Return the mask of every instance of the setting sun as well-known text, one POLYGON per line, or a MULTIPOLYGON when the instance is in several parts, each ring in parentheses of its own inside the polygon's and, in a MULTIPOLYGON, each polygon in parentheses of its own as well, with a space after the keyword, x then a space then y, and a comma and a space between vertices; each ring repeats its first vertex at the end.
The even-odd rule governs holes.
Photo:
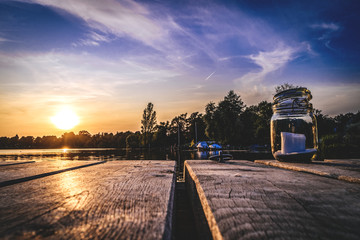
POLYGON ((62 110, 58 112, 55 116, 51 117, 51 120, 56 127, 63 130, 68 130, 74 127, 79 123, 79 119, 77 115, 72 110, 68 109, 62 109, 62 110))

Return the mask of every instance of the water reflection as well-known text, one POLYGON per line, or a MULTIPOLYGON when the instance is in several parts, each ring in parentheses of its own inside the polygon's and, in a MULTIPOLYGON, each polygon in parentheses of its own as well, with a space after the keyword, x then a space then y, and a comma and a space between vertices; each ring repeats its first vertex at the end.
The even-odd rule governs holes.
POLYGON ((215 150, 217 151, 197 151, 196 154, 196 158, 190 158, 193 159, 209 159, 210 156, 218 155, 223 151, 219 150, 215 150))
POLYGON ((205 151, 199 151, 197 152, 196 153, 197 159, 207 159, 209 154, 209 152, 205 151))
MULTIPOLYGON (((209 151, 187 150, 178 151, 170 149, 118 149, 104 148, 82 149, 69 149, 34 149, 0 150, 0 161, 26 160, 27 161, 31 160, 33 161, 54 160, 58 161, 65 160, 108 161, 129 160, 163 160, 176 161, 176 170, 178 179, 182 178, 183 169, 185 160, 196 159, 200 160, 203 159, 207 159, 213 155, 218 155, 221 151, 209 151)), ((235 150, 237 151, 225 150, 221 150, 222 153, 233 155, 233 159, 244 160, 267 159, 273 159, 272 154, 270 153, 255 153, 247 151, 235 150)))

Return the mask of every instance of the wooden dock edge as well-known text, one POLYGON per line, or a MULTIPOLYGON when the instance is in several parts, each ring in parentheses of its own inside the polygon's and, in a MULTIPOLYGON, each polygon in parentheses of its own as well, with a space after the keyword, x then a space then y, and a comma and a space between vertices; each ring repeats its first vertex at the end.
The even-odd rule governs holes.
POLYGON ((277 160, 256 160, 253 162, 260 164, 262 164, 270 166, 289 170, 312 174, 320 176, 325 177, 331 178, 348 182, 353 183, 359 183, 360 185, 360 178, 353 177, 349 176, 339 175, 326 172, 320 171, 313 169, 306 168, 299 166, 290 165, 286 163, 275 161, 277 160))
POLYGON ((196 224, 196 228, 198 229, 200 239, 209 239, 222 240, 223 238, 215 218, 210 207, 204 192, 196 175, 189 164, 185 160, 184 167, 185 183, 190 200, 193 210, 196 224))
POLYGON ((165 225, 164 232, 162 238, 164 240, 169 240, 174 239, 174 227, 175 221, 174 223, 175 217, 175 213, 174 215, 175 209, 175 197, 176 177, 176 165, 174 161, 174 166, 172 182, 171 187, 170 194, 168 202, 167 211, 165 219, 165 225))

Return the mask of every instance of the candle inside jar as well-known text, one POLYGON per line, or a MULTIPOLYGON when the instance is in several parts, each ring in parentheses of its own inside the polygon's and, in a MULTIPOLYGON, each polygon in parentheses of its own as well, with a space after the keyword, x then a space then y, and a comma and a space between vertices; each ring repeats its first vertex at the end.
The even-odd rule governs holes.
POLYGON ((287 132, 281 132, 281 153, 284 154, 296 152, 304 152, 305 150, 305 146, 306 138, 304 134, 300 134, 287 132))

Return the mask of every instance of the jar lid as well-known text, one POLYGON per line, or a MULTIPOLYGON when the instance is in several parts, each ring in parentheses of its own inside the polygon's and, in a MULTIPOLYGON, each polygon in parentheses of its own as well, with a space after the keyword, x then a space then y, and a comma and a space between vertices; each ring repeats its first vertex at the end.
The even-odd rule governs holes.
POLYGON ((306 88, 293 88, 295 89, 291 89, 285 90, 276 94, 273 99, 274 99, 273 106, 273 111, 277 111, 292 112, 292 113, 297 112, 301 113, 302 112, 312 111, 312 104, 309 102, 312 98, 311 91, 306 88))
POLYGON ((295 88, 282 91, 273 96, 274 104, 275 104, 287 98, 306 98, 308 102, 309 101, 313 98, 312 97, 310 90, 306 89, 308 88, 295 88))

